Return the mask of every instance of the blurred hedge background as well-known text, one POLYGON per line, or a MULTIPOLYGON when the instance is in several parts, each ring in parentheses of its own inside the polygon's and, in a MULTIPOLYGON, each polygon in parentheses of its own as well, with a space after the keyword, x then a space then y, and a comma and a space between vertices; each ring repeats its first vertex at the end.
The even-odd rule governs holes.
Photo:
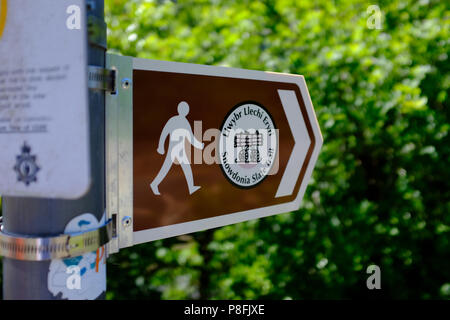
POLYGON ((374 296, 366 287, 366 267, 375 263, 381 267, 381 297, 401 299, 450 298, 450 117, 449 104, 450 2, 437 0, 400 0, 371 2, 356 0, 339 1, 321 0, 206 1, 182 0, 163 1, 125 0, 106 0, 109 50, 113 52, 137 57, 301 74, 305 76, 324 138, 324 145, 301 207, 298 211, 203 232, 136 246, 109 257, 107 299, 185 299, 272 299, 361 298, 374 296), (382 12, 381 29, 373 29, 374 12, 367 9, 371 5, 378 5, 382 12))

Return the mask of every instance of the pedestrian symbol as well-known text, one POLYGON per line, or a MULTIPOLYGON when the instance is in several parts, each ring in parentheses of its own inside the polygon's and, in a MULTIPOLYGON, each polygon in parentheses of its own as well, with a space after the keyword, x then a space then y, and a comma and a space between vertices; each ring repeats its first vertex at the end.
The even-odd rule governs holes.
POLYGON ((165 153, 164 144, 168 135, 170 135, 168 151, 162 167, 153 181, 150 186, 155 195, 160 195, 158 187, 159 185, 168 173, 173 163, 177 163, 181 165, 184 174, 188 185, 189 193, 192 194, 200 188, 200 186, 194 186, 193 176, 189 160, 186 153, 185 146, 185 139, 196 148, 203 149, 204 144, 198 141, 193 134, 191 126, 186 117, 189 112, 189 106, 187 102, 183 101, 178 104, 178 115, 174 116, 168 120, 164 127, 160 137, 157 152, 162 155, 165 153))

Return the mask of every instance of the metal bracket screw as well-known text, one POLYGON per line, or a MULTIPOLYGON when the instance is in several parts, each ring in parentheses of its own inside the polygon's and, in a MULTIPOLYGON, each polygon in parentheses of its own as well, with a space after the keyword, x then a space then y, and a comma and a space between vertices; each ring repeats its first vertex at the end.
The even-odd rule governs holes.
POLYGON ((121 82, 122 84, 122 88, 124 89, 128 89, 130 87, 131 83, 131 79, 127 78, 123 78, 121 82))
POLYGON ((122 219, 122 223, 123 227, 127 227, 131 226, 132 220, 132 218, 128 216, 126 216, 122 219))

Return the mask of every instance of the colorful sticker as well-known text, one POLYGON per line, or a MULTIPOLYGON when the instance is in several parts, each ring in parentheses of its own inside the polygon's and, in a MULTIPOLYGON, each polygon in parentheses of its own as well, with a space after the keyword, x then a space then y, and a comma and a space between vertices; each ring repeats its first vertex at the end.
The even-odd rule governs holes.
MULTIPOLYGON (((61 299, 78 300, 95 300, 101 293, 106 291, 106 248, 103 246, 95 251, 76 257, 53 260, 50 264, 48 278, 48 289, 55 297, 62 293, 61 299)), ((65 233, 72 233, 95 229, 101 226, 105 223, 105 214, 99 223, 93 214, 86 213, 72 219, 67 225, 65 229, 65 233)))

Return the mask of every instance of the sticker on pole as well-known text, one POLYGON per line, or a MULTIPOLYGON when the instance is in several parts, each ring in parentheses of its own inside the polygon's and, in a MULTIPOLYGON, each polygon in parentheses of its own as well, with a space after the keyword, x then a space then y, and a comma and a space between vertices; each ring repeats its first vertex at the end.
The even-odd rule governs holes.
MULTIPOLYGON (((48 285, 48 289, 54 296, 62 299, 75 300, 93 300, 99 297, 102 293, 106 291, 106 256, 105 245, 95 251, 84 254, 80 256, 62 259, 56 259, 51 261, 47 280, 48 285)), ((105 213, 99 222, 92 213, 85 213, 72 219, 67 225, 65 229, 65 233, 71 233, 82 232, 95 229, 101 227, 105 222, 105 213)))
POLYGON ((88 189, 90 184, 88 96, 87 85, 87 31, 85 27, 85 0, 42 0, 38 1, 16 0, 0 0, 0 176, 0 194, 6 196, 22 196, 73 199, 81 197, 88 189))

